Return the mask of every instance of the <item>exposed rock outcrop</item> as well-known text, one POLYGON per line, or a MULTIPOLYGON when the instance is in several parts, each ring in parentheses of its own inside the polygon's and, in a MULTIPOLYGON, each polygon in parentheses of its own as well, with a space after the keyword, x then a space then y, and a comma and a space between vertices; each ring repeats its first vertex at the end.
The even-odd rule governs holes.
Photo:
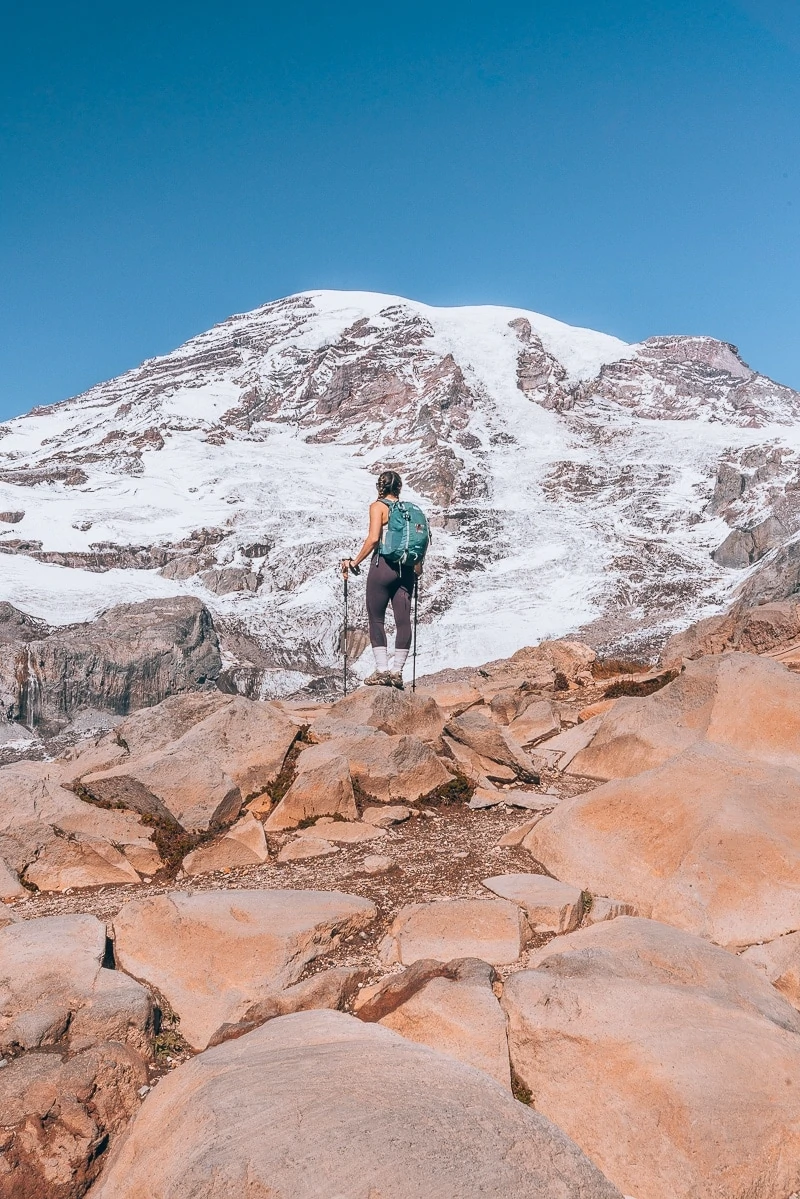
POLYGON ((28 727, 51 733, 66 726, 81 709, 99 709, 122 715, 158 703, 166 697, 213 685, 221 670, 219 642, 209 612, 198 599, 186 596, 114 607, 91 623, 49 630, 5 604, 0 612, 0 662, 0 687, 10 716, 28 727), (8 695, 13 686, 13 701, 8 705, 8 695))

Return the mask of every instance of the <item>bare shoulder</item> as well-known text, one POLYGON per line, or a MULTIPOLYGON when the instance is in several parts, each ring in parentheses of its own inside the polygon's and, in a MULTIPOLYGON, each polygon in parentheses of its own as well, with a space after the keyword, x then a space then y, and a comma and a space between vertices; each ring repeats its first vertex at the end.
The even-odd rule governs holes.
POLYGON ((388 518, 388 507, 382 500, 376 500, 371 502, 369 510, 371 516, 378 514, 381 518, 382 522, 385 523, 388 518))

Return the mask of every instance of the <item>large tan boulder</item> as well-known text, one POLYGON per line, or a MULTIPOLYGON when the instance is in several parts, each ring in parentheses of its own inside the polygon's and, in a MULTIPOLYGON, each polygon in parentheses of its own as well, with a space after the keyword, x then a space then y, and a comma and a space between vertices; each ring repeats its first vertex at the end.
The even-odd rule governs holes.
POLYGON ((431 697, 435 700, 441 710, 449 717, 460 713, 475 705, 483 702, 481 694, 466 678, 455 678, 448 681, 440 678, 437 682, 436 676, 432 676, 428 679, 424 679, 419 682, 417 688, 417 694, 431 697))
POLYGON ((447 718, 433 697, 409 691, 385 687, 363 687, 333 704, 325 719, 334 722, 345 722, 352 725, 373 727, 391 735, 415 735, 424 740, 435 740, 441 733, 447 718))
POLYGON ((17 1051, 64 1043, 73 1049, 106 1040, 124 1041, 145 1056, 149 1055, 153 1024, 153 1005, 149 991, 129 976, 102 966, 106 948, 106 928, 94 915, 82 914, 25 920, 0 929, 0 1052, 17 1051))
POLYGON ((336 821, 331 818, 322 818, 313 825, 299 831, 299 838, 304 839, 315 840, 320 838, 326 840, 330 843, 349 845, 380 839, 385 836, 386 830, 373 824, 359 821, 336 821))
POLYGON ((789 1031, 800 1032, 800 1016, 743 955, 735 955, 699 937, 658 921, 637 917, 621 916, 610 922, 583 927, 569 934, 556 937, 530 953, 530 967, 549 969, 544 963, 566 954, 571 971, 580 972, 585 962, 591 962, 591 973, 648 984, 699 989, 722 1004, 732 1005, 752 1014, 756 1014, 789 1031))
POLYGON ((103 1043, 65 1059, 58 1052, 29 1053, 5 1065, 0 1072, 0 1123, 3 1127, 3 1149, 0 1170, 0 1199, 80 1199, 102 1168, 120 1133, 140 1104, 140 1091, 148 1082, 146 1064, 133 1050, 119 1043, 103 1043))
POLYGON ((442 977, 431 978, 378 1022, 409 1040, 422 1044, 484 1071, 510 1090, 511 1082, 505 1015, 492 989, 490 972, 485 972, 482 978, 476 970, 471 978, 453 979, 442 977))
POLYGON ((105 840, 85 836, 75 837, 54 837, 25 872, 25 880, 42 892, 62 892, 70 889, 100 886, 140 883, 140 877, 127 857, 105 840))
POLYGON ((411 735, 391 736, 376 729, 372 732, 332 738, 320 744, 309 747, 302 755, 304 770, 315 768, 335 758, 343 757, 348 761, 351 777, 368 795, 382 802, 403 801, 414 801, 452 780, 452 776, 446 769, 431 748, 418 737, 411 735))
POLYGON ((482 757, 510 768, 516 776, 525 779, 533 779, 535 775, 532 764, 505 728, 498 725, 482 709, 470 709, 458 717, 454 717, 446 724, 446 731, 452 739, 466 746, 482 757))
POLYGON ((625 917, 559 938, 541 953, 540 968, 511 975, 501 999, 508 1015, 512 1067, 536 1107, 566 1131, 625 1194, 641 1199, 785 1199, 800 1187, 800 1045, 793 1008, 765 992, 762 979, 734 956, 678 931, 625 917))
POLYGON ((104 740, 122 746, 127 754, 137 758, 167 748, 208 717, 225 710, 231 702, 231 697, 217 690, 172 696, 157 705, 141 709, 128 716, 104 740))
POLYGON ((303 836, 283 846, 277 856, 277 862, 282 863, 289 863, 326 856, 339 852, 338 847, 318 837, 311 837, 303 836))
MULTIPOLYGON (((116 767, 86 774, 79 780, 82 791, 97 802, 121 805, 152 817, 176 821, 191 832, 236 819, 244 803, 262 792, 277 778, 287 753, 297 734, 297 726, 277 705, 236 697, 227 697, 224 704, 215 703, 210 712, 171 742, 140 754, 134 754, 116 767)), ((139 744, 147 742, 141 735, 144 714, 138 712, 139 744)), ((116 732, 124 739, 126 721, 116 732)), ((159 707, 150 710, 156 720, 159 707)))
POLYGON ((531 928, 536 932, 546 932, 567 933, 578 927, 583 915, 583 894, 579 889, 544 875, 527 873, 514 873, 483 879, 483 885, 495 894, 518 904, 524 910, 531 928))
POLYGON ((590 744, 572 759, 567 772, 604 780, 629 777, 655 767, 701 740, 737 751, 771 765, 800 770, 800 678, 775 661, 751 655, 732 653, 691 661, 681 675, 666 687, 643 699, 623 698, 604 716, 590 744))
POLYGON ((750 947, 741 955, 743 960, 765 974, 770 983, 796 1008, 800 1009, 800 932, 793 932, 767 943, 750 947))
POLYGON ((0 768, 0 856, 11 873, 3 884, 14 897, 14 875, 43 891, 63 891, 71 888, 139 882, 136 863, 125 852, 126 847, 149 841, 152 831, 133 813, 101 808, 78 797, 71 789, 83 769, 111 764, 126 752, 119 746, 103 742, 80 743, 60 759, 43 762, 20 762, 0 768))
POLYGON ((639 777, 620 779, 564 801, 537 823, 522 845, 556 877, 594 894, 614 896, 635 906, 642 915, 668 922, 727 946, 743 946, 791 932, 800 926, 800 772, 774 767, 708 744, 700 744, 639 777))
POLYGON ((369 1196, 384 1199, 483 1199, 488 1196, 531 1196, 564 1199, 621 1199, 619 1193, 554 1125, 517 1101, 487 1074, 397 1036, 391 1031, 336 1012, 307 1012, 276 1019, 243 1037, 214 1048, 166 1077, 145 1101, 115 1159, 91 1199, 228 1199, 235 1195, 282 1199, 365 1199, 369 1196))
POLYGON ((538 700, 525 707, 521 714, 513 718, 508 725, 508 734, 518 746, 534 745, 558 732, 560 728, 560 717, 553 704, 548 700, 538 700))
POLYGON ((335 967, 317 973, 252 1005, 238 1022, 221 1026, 212 1038, 209 1048, 233 1038, 244 1035, 269 1020, 293 1013, 318 1009, 342 1010, 353 1005, 360 993, 369 974, 369 969, 362 967, 335 967))
POLYGON ((201 845, 183 859, 182 868, 187 875, 192 876, 209 872, 258 865, 266 861, 269 855, 263 825, 249 812, 234 824, 226 833, 209 844, 201 845))
POLYGON ((151 983, 164 995, 180 1019, 180 1032, 192 1047, 203 1050, 221 1024, 237 1022, 254 1003, 297 981, 308 962, 334 947, 341 936, 365 928, 377 914, 370 901, 336 891, 252 890, 218 890, 210 892, 176 892, 128 902, 114 919, 115 951, 119 966, 134 977, 151 983))
POLYGON ((478 958, 493 965, 516 962, 525 946, 529 930, 521 909, 514 904, 503 900, 453 899, 429 903, 417 903, 401 907, 380 947, 382 960, 386 964, 400 963, 407 966, 420 959, 432 958, 444 962, 457 958, 478 958))
POLYGON ((4 903, 11 902, 26 895, 26 891, 19 879, 17 872, 10 867, 4 859, 0 858, 0 901, 4 903))
POLYGON ((265 824, 267 831, 277 831, 296 828, 305 821, 323 816, 338 816, 348 820, 358 819, 358 814, 347 757, 341 755, 331 757, 314 765, 309 765, 306 752, 300 754, 297 764, 297 776, 282 799, 270 814, 265 824))

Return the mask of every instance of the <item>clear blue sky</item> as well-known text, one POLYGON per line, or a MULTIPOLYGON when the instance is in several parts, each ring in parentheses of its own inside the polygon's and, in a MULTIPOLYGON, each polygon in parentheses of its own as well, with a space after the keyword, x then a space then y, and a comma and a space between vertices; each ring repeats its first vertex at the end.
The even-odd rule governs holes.
POLYGON ((795 0, 596 0, 372 3, 172 2, 4 5, 0 57, 0 418, 64 397, 158 354, 232 313, 310 287, 383 290, 438 304, 490 302, 523 306, 634 340, 656 333, 708 333, 737 343, 751 365, 800 389, 800 4, 795 0))

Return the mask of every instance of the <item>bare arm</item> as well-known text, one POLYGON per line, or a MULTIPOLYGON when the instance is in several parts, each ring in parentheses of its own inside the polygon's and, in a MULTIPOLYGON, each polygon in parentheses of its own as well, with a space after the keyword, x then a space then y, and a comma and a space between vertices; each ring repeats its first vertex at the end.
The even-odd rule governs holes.
POLYGON ((361 562, 372 554, 379 544, 385 519, 388 515, 386 505, 376 500, 370 505, 369 514, 369 530, 360 550, 355 558, 342 560, 342 573, 346 576, 350 566, 357 567, 361 562))

